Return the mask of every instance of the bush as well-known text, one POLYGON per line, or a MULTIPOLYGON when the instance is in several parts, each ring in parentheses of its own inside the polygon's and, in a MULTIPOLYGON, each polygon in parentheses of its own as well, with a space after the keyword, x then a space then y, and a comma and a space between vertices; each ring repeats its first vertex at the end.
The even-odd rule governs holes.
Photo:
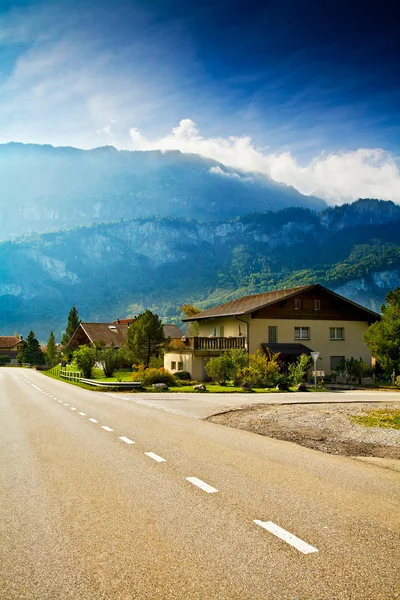
POLYGON ((400 376, 397 376, 395 381, 395 385, 400 388, 400 376))
POLYGON ((11 360, 8 356, 2 355, 0 357, 0 366, 2 366, 10 363, 11 361, 11 360))
POLYGON ((170 386, 176 386, 176 381, 174 375, 167 370, 162 367, 157 369, 158 368, 139 369, 132 374, 131 379, 134 381, 140 381, 145 386, 149 386, 155 383, 164 383, 170 386))
POLYGON ((312 366, 312 361, 311 356, 305 354, 301 354, 295 362, 288 365, 288 378, 290 382, 294 385, 300 384, 305 380, 308 369, 312 366))
POLYGON ((234 372, 234 365, 229 353, 224 353, 219 356, 211 359, 206 363, 205 368, 208 376, 221 385, 225 385, 228 380, 232 379, 234 372))
POLYGON ((255 354, 249 356, 249 366, 242 369, 237 376, 237 382, 240 384, 244 382, 248 383, 253 387, 265 387, 273 385, 278 381, 280 370, 278 359, 278 354, 273 354, 268 351, 264 353, 258 350, 255 354))
POLYGON ((182 380, 191 380, 191 374, 187 371, 179 371, 174 373, 174 377, 177 379, 182 380))
POLYGON ((97 359, 97 350, 93 347, 82 345, 73 354, 74 362, 77 366, 83 373, 84 378, 88 379, 92 378, 92 371, 97 359))

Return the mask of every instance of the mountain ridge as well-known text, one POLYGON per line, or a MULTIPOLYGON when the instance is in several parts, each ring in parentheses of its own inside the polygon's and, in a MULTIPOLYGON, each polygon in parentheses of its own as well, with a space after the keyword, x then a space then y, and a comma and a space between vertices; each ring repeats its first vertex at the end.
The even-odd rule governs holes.
POLYGON ((42 338, 53 328, 59 337, 70 306, 76 304, 84 320, 104 320, 136 314, 149 306, 167 320, 178 322, 179 304, 189 301, 205 308, 242 295, 318 282, 335 290, 346 289, 350 298, 377 311, 388 289, 400 283, 400 207, 391 202, 369 199, 315 213, 308 209, 297 208, 238 217, 226 221, 208 222, 168 217, 135 218, 109 223, 102 223, 49 233, 30 235, 0 244, 0 332, 15 330, 24 334, 32 326, 42 338))
POLYGON ((54 230, 98 222, 138 216, 171 216, 206 220, 234 218, 238 215, 293 206, 308 207, 319 211, 327 205, 323 200, 312 196, 304 196, 293 187, 278 183, 259 173, 250 173, 229 168, 214 160, 178 151, 138 151, 118 150, 112 146, 84 150, 71 147, 55 147, 47 145, 12 143, 0 145, 0 241, 32 231, 44 232, 48 228, 54 230))

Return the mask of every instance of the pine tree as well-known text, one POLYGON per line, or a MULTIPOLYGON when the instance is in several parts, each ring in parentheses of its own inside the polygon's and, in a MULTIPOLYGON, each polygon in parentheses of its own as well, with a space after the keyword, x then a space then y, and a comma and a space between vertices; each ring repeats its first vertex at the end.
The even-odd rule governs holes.
POLYGON ((160 347, 165 341, 165 337, 163 327, 160 319, 157 314, 154 314, 148 309, 138 317, 134 323, 132 323, 127 332, 127 348, 132 351, 135 360, 144 364, 146 368, 148 367, 152 356, 157 356, 160 351, 160 347))
POLYGON ((51 330, 50 335, 47 343, 46 358, 47 364, 51 367, 52 367, 56 364, 57 360, 57 351, 54 334, 51 330))
POLYGON ((63 335, 62 342, 62 346, 66 347, 73 334, 81 322, 79 318, 78 311, 75 305, 71 309, 68 316, 68 321, 65 334, 63 335))
POLYGON ((43 353, 33 331, 30 331, 23 348, 18 356, 18 362, 23 363, 28 363, 31 365, 41 365, 45 364, 45 358, 43 353))

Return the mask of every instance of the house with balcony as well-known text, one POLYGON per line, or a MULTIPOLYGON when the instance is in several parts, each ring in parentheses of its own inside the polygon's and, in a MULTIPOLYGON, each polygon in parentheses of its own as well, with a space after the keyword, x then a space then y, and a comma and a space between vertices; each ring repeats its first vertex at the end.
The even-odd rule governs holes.
POLYGON ((316 351, 320 353, 316 369, 329 373, 334 371, 341 358, 362 357, 368 364, 372 364, 371 353, 363 340, 363 336, 370 324, 380 319, 380 315, 318 284, 310 285, 246 296, 202 312, 184 320, 185 322, 197 321, 199 325, 199 335, 194 337, 184 336, 180 339, 173 340, 164 359, 164 367, 172 371, 186 370, 190 372, 193 379, 205 380, 205 363, 211 358, 233 348, 245 348, 251 355, 258 350, 264 351, 269 350, 280 355, 280 360, 287 362, 293 361, 302 354, 316 351))

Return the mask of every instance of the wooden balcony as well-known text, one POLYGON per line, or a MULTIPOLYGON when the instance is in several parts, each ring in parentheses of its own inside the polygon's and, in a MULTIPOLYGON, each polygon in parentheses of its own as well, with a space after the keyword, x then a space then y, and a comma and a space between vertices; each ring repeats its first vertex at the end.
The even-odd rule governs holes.
POLYGON ((193 344, 192 346, 194 350, 217 350, 221 351, 242 348, 246 349, 247 343, 247 338, 242 336, 240 337, 199 337, 189 338, 193 344))

